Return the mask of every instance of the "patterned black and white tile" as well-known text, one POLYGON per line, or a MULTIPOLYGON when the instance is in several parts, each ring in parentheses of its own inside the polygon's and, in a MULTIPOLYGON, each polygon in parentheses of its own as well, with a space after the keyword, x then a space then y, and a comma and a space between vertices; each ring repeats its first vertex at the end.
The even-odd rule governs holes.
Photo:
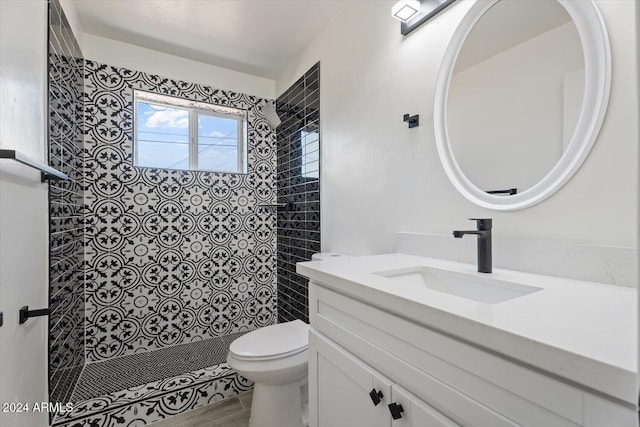
POLYGON ((258 206, 275 201, 275 136, 259 108, 269 100, 112 66, 85 61, 85 128, 87 268, 86 287, 86 355, 88 363, 250 330, 273 323, 276 319, 275 285, 276 247, 276 218, 274 210, 258 206), (248 110, 248 174, 235 174, 138 168, 132 165, 133 137, 133 90, 141 90, 248 110))
POLYGON ((239 394, 252 388, 253 384, 237 374, 225 364, 162 380, 74 403, 72 411, 56 415, 53 425, 63 427, 115 427, 119 426, 140 427, 239 394))
POLYGON ((83 92, 84 60, 78 44, 58 0, 50 0, 49 5, 48 60, 48 156, 50 166, 69 175, 68 181, 54 181, 49 183, 49 236, 50 248, 49 305, 51 312, 49 319, 49 391, 51 402, 67 402, 84 363, 84 254, 83 137, 83 92))
POLYGON ((200 370, 205 368, 222 366, 225 362, 231 342, 243 334, 242 332, 221 337, 208 339, 202 341, 179 345, 167 348, 110 359, 106 361, 92 363, 86 365, 71 398, 75 402, 82 401, 137 386, 146 384, 200 370))
POLYGON ((230 335, 143 353, 130 355, 85 365, 72 396, 73 410, 57 414, 53 425, 72 426, 90 426, 113 427, 121 425, 132 426, 142 426, 252 389, 252 383, 236 374, 225 362, 230 342, 243 333, 230 335))

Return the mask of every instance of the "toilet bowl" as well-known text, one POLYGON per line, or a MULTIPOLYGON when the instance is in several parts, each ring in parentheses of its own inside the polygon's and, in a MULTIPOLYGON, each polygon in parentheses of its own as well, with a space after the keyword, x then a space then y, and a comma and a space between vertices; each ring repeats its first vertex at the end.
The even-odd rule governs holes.
POLYGON ((250 421, 250 427, 302 427, 304 423, 303 418, 303 398, 301 394, 301 388, 306 382, 308 366, 308 325, 299 320, 268 326, 245 334, 231 343, 227 360, 228 364, 240 375, 254 382, 250 421))

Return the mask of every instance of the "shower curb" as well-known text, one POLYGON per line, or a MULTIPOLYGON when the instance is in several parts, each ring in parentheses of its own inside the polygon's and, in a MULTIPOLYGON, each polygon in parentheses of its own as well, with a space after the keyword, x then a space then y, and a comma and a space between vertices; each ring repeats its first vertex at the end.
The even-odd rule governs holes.
MULTIPOLYGON (((56 416, 52 425, 56 427, 113 427, 125 425, 135 421, 135 426, 142 426, 228 398, 252 389, 253 383, 231 371, 231 373, 213 378, 209 377, 194 381, 186 385, 175 384, 175 388, 168 389, 157 389, 157 382, 135 387, 105 396, 101 396, 74 404, 74 410, 67 415, 56 416), (107 402, 115 397, 113 403, 107 402), (75 416, 74 412, 83 411, 75 416)), ((163 385, 167 386, 173 381, 183 380, 185 376, 198 374, 190 373, 162 381, 163 385)))

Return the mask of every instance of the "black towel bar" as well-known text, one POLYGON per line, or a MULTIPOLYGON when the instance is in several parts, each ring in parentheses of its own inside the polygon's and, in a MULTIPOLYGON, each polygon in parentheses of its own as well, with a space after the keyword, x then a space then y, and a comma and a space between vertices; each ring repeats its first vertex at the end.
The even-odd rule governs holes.
POLYGON ((19 311, 19 324, 25 323, 29 318, 50 315, 50 310, 49 308, 33 310, 29 310, 29 306, 23 306, 19 311))
POLYGON ((15 150, 0 149, 0 159, 9 159, 14 160, 20 163, 41 171, 41 178, 42 182, 49 180, 61 180, 65 181, 69 179, 67 175, 43 163, 34 160, 15 150))

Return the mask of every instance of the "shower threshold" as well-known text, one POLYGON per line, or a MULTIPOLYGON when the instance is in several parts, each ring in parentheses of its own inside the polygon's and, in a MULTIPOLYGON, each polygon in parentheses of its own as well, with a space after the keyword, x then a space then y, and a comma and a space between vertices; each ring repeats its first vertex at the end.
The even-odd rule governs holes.
POLYGON ((240 393, 252 388, 251 382, 239 376, 225 362, 230 343, 245 332, 225 336, 117 358, 85 365, 71 398, 74 410, 56 415, 52 425, 62 427, 98 426, 105 427, 127 425, 143 426, 240 393))

